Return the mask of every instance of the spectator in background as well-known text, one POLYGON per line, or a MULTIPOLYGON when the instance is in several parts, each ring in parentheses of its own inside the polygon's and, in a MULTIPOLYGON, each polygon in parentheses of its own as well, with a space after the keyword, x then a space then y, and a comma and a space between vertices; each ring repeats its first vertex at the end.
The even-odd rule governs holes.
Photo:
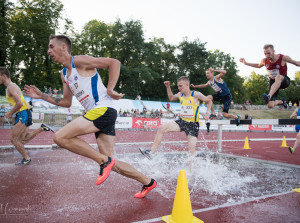
POLYGON ((72 121, 72 114, 73 114, 70 108, 68 108, 67 114, 66 118, 67 122, 68 123, 72 121))
POLYGON ((59 92, 57 92, 59 97, 63 96, 62 95, 62 91, 60 87, 58 91, 59 92))
POLYGON ((57 97, 58 91, 55 87, 53 90, 54 96, 55 97, 57 97))
POLYGON ((289 109, 291 109, 293 105, 291 101, 289 101, 289 105, 288 103, 289 107, 289 109))
POLYGON ((234 107, 234 101, 232 99, 230 108, 233 109, 234 107))
POLYGON ((52 88, 50 86, 48 90, 48 95, 51 96, 52 96, 52 88))
POLYGON ((141 96, 139 95, 137 95, 136 98, 136 100, 141 100, 141 96))
POLYGON ((170 106, 169 101, 166 105, 168 111, 170 108, 170 106))
POLYGON ((296 101, 295 103, 294 101, 294 107, 298 106, 297 105, 296 101))
POLYGON ((4 105, 1 105, 0 112, 0 126, 4 127, 5 119, 5 114, 7 111, 7 110, 4 105))

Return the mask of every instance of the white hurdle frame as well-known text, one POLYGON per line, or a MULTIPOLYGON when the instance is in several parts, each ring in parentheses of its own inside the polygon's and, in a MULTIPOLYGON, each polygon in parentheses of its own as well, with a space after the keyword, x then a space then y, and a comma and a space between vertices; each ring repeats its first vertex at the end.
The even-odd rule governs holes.
MULTIPOLYGON (((241 120, 240 125, 300 125, 300 119, 252 119, 250 120, 241 120)), ((236 124, 235 120, 211 120, 210 123, 210 125, 218 125, 218 146, 217 150, 220 154, 222 151, 222 125, 234 125, 236 124)))

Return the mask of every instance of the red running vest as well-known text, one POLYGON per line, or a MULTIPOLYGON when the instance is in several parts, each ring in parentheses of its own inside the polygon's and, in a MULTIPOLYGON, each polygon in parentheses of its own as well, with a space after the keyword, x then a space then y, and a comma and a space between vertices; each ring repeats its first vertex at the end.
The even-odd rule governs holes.
POLYGON ((287 67, 286 63, 284 66, 281 65, 282 61, 282 59, 284 55, 280 54, 279 58, 276 62, 272 63, 271 63, 267 57, 265 60, 265 66, 269 74, 274 78, 279 74, 285 76, 287 75, 287 67))

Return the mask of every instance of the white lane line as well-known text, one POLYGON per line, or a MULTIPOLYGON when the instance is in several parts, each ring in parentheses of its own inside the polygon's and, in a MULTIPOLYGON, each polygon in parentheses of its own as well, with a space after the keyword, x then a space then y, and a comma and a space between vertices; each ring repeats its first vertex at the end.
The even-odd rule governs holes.
MULTIPOLYGON (((251 202, 256 201, 262 200, 268 198, 284 195, 291 193, 293 193, 293 191, 289 191, 285 192, 268 195, 264 195, 260 197, 254 198, 250 198, 246 199, 243 201, 241 201, 233 203, 227 203, 220 205, 210 207, 196 210, 193 211, 194 214, 218 209, 223 208, 235 206, 251 202)), ((134 222, 132 223, 150 223, 155 222, 162 221, 161 217, 157 218, 150 219, 134 222)))

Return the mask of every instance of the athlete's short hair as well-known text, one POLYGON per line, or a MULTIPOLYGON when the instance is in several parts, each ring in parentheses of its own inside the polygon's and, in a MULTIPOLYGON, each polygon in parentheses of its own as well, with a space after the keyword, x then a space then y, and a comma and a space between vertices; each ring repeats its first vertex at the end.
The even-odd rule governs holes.
POLYGON ((65 44, 66 44, 68 53, 72 54, 71 53, 72 47, 72 42, 67 36, 63 35, 58 35, 52 34, 49 36, 49 40, 56 39, 61 42, 65 44))
POLYGON ((190 82, 189 78, 185 76, 182 76, 178 78, 177 81, 177 82, 182 81, 184 81, 190 83, 190 82))
POLYGON ((269 48, 272 48, 270 49, 274 50, 274 46, 271 44, 265 44, 263 49, 265 50, 269 48))
POLYGON ((8 79, 9 77, 10 79, 10 74, 7 68, 5 67, 0 67, 0 75, 6 75, 8 79))

